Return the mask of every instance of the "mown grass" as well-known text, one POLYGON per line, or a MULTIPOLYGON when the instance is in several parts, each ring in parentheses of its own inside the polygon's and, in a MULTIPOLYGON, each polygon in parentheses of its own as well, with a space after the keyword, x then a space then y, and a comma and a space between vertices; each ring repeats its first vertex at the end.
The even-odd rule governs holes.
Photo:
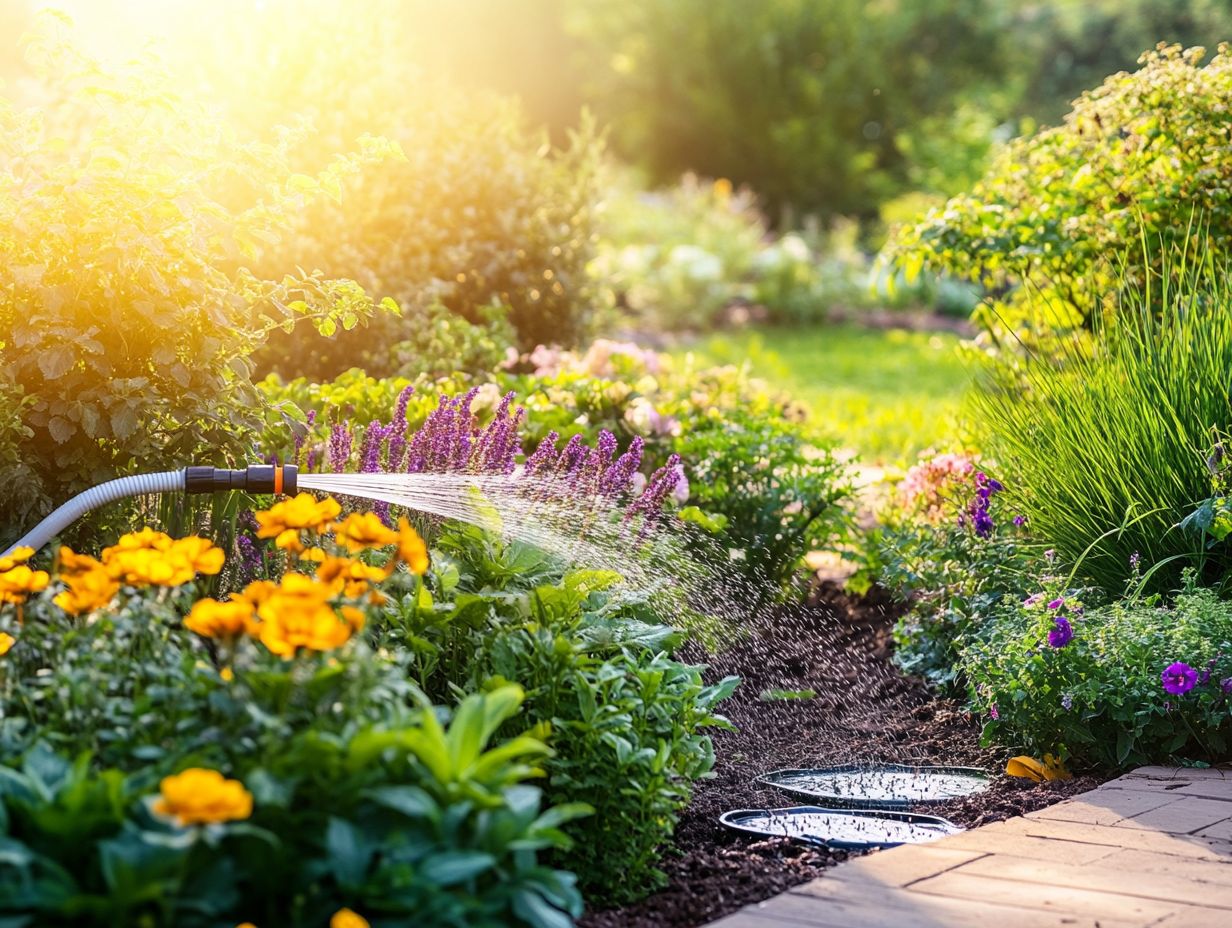
POLYGON ((821 431, 856 451, 865 463, 891 465, 910 462, 922 449, 952 445, 957 435, 957 413, 971 377, 958 351, 959 337, 946 333, 875 329, 844 324, 802 329, 756 328, 714 336, 685 348, 714 363, 739 363, 748 359, 755 374, 806 403, 812 412, 811 420, 821 431))

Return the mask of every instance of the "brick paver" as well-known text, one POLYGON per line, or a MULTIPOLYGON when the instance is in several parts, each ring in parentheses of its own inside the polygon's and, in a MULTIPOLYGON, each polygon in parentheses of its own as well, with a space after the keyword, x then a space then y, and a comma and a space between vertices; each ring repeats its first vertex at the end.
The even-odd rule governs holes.
POLYGON ((1232 770, 1144 767, 1082 795, 1027 816, 979 828, 925 845, 905 846, 856 858, 793 890, 715 922, 711 928, 899 928, 1020 928, 1232 928, 1232 770))

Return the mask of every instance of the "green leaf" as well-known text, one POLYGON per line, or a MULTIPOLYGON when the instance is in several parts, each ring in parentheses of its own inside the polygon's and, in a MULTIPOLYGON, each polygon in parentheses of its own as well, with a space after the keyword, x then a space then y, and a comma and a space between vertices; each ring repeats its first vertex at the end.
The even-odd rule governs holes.
POLYGON ((479 876, 496 865, 496 858, 488 853, 476 851, 452 851, 429 856, 421 862, 418 876, 429 883, 444 887, 452 886, 479 876))
POLYGON ((337 817, 330 817, 325 838, 325 843, 330 869, 341 886, 345 888, 356 887, 363 883, 370 861, 375 851, 375 847, 365 839, 362 831, 353 823, 337 817))

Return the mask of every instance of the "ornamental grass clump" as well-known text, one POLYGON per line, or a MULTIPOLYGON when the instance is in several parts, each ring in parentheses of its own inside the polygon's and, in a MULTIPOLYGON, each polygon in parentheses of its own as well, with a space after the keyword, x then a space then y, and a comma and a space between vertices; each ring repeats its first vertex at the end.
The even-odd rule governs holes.
POLYGON ((1214 435, 1232 427, 1227 371, 1232 370, 1232 269, 1208 251, 1170 254, 1164 273, 1139 286, 1127 279, 1108 298, 1115 311, 1096 325, 1095 337, 1050 356, 1027 354, 1018 372, 1008 376, 1000 364, 989 365, 972 400, 972 414, 984 450, 1011 479, 1005 495, 1012 509, 1026 516, 1033 533, 1053 547, 1059 558, 1110 593, 1120 592, 1131 575, 1131 558, 1140 557, 1149 589, 1174 589, 1184 566, 1196 566, 1206 582, 1220 582, 1232 566, 1232 549, 1222 544, 1209 545, 1205 533, 1178 527, 1211 492, 1207 457, 1214 435))

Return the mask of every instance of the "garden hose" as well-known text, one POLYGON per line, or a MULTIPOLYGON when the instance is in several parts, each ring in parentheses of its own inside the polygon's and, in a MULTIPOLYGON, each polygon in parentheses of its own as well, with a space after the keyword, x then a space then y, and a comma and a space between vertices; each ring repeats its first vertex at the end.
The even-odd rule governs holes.
POLYGON ((102 483, 75 496, 56 509, 6 551, 6 555, 18 547, 29 547, 37 550, 86 513, 107 503, 132 496, 181 491, 197 494, 241 490, 253 493, 296 494, 298 486, 298 468, 293 465, 251 465, 246 468, 235 470, 205 466, 191 466, 181 470, 127 476, 102 483))

